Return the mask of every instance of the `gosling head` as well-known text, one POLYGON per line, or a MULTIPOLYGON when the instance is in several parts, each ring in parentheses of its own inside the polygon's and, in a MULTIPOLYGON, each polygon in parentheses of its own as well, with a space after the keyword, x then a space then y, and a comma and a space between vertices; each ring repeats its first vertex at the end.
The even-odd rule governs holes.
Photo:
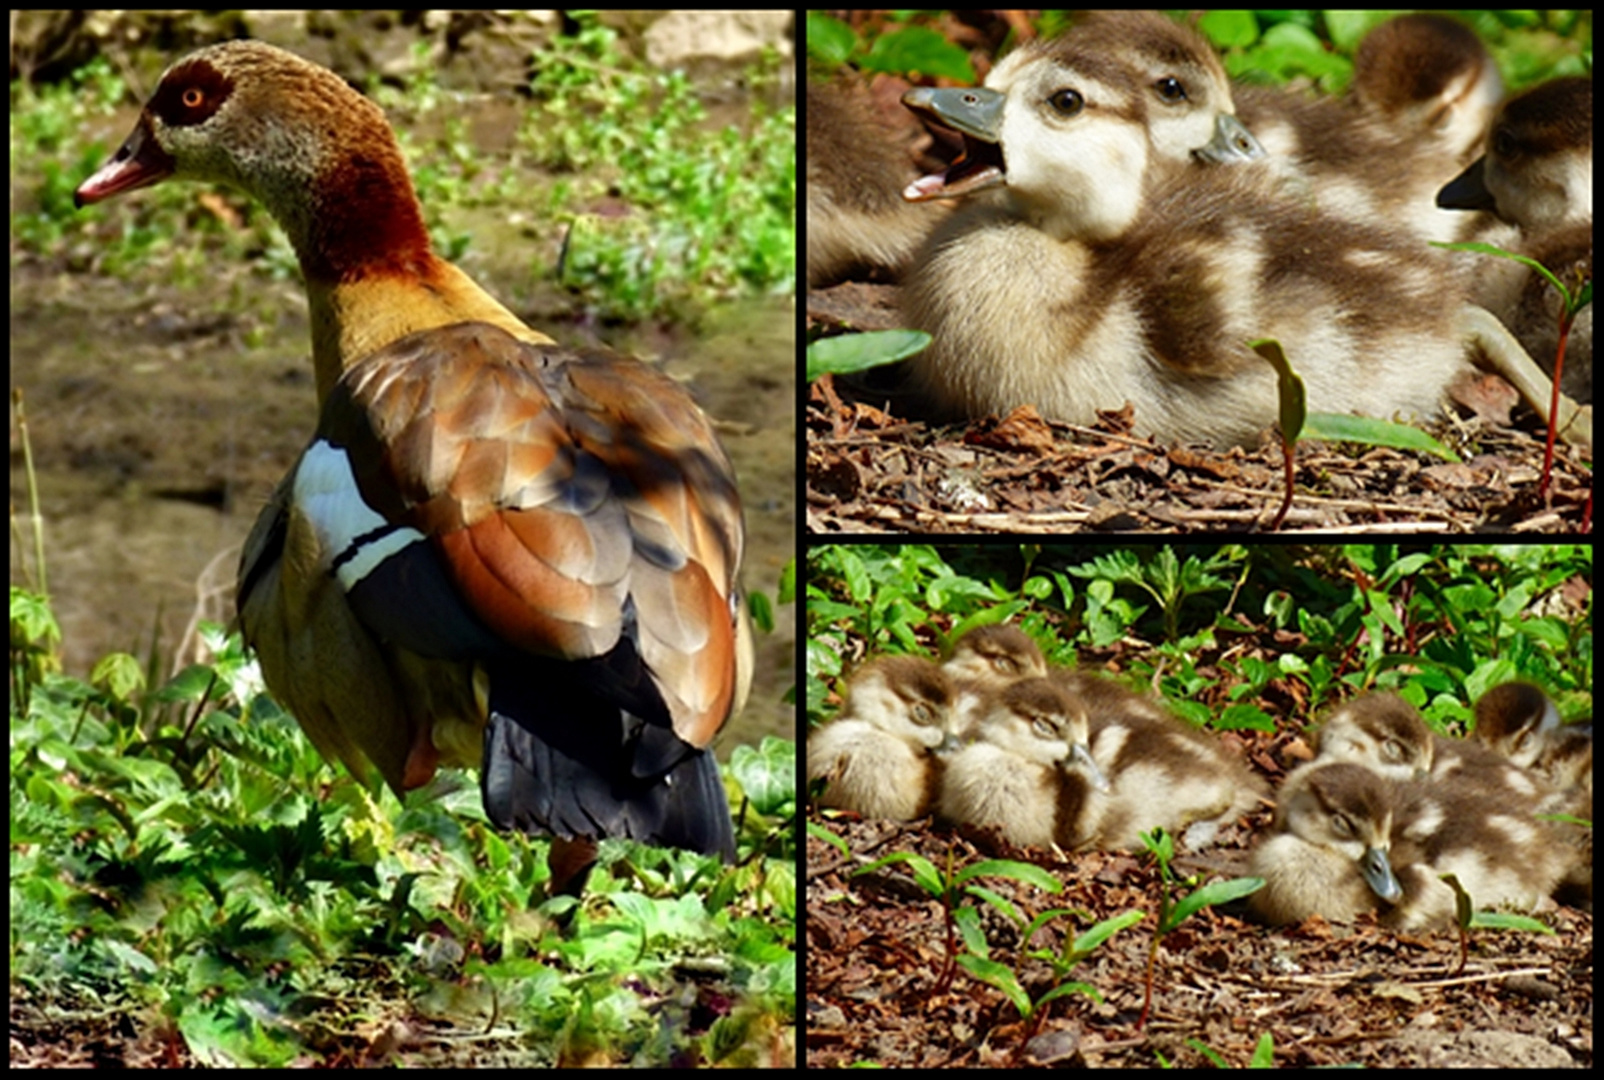
POLYGON ((1096 790, 1106 792, 1110 787, 1089 750, 1089 723, 1084 709, 1079 709, 1064 691, 1044 677, 1018 681, 991 693, 982 704, 977 723, 978 737, 1037 765, 1050 765, 1068 772, 1080 772, 1096 790))
POLYGON ((1469 27, 1450 18, 1432 13, 1414 13, 1390 19, 1367 34, 1356 52, 1351 93, 1364 110, 1399 133, 1431 140, 1449 156, 1464 162, 1474 153, 1504 93, 1497 67, 1481 39, 1469 27))
POLYGON ((1047 45, 1031 44, 1012 53, 994 68, 982 88, 912 90, 903 96, 905 106, 964 135, 966 155, 946 173, 918 179, 903 192, 909 200, 952 197, 1003 185, 1020 216, 1056 239, 1097 242, 1126 232, 1140 211, 1149 155, 1146 100, 1126 66, 1111 58, 1075 48, 1067 37, 1047 45))
POLYGON ((1592 166, 1592 78, 1579 76, 1545 82, 1505 102, 1487 134, 1485 154, 1439 192, 1437 203, 1443 208, 1489 210, 1527 233, 1591 221, 1592 166))
POLYGON ((1476 704, 1474 736, 1485 745, 1520 766, 1529 768, 1537 762, 1549 734, 1558 730, 1560 719, 1556 706, 1541 689, 1532 684, 1518 681, 1505 683, 1488 690, 1476 704))
POLYGON ((974 628, 966 633, 954 644, 951 654, 942 665, 942 670, 953 680, 967 680, 985 688, 996 688, 1020 679, 1045 677, 1047 666, 1041 650, 1031 638, 1016 627, 1009 625, 989 625, 974 628))
POLYGON ((1198 34, 1155 11, 1120 10, 1085 13, 1065 40, 1076 48, 1103 52, 1126 66, 1146 93, 1149 137, 1156 157, 1182 163, 1197 159, 1218 164, 1235 164, 1264 158, 1267 152, 1237 118, 1227 74, 1212 46, 1198 34))
POLYGON ((1356 863, 1369 890, 1386 903, 1398 903, 1403 891, 1392 869, 1389 855, 1395 805, 1388 781, 1361 766, 1342 762, 1310 765, 1289 777, 1278 798, 1276 827, 1315 847, 1339 853, 1356 863))
POLYGON ((1339 761, 1361 765, 1391 779, 1406 780, 1422 778, 1431 771, 1434 755, 1434 744, 1429 730, 1417 711, 1395 694, 1368 694, 1354 699, 1333 712, 1319 731, 1317 761, 1339 761))
POLYGON ((951 681, 938 665, 925 658, 910 656, 886 656, 864 665, 853 675, 841 717, 857 719, 891 735, 932 750, 949 745, 948 714, 953 704, 954 690, 951 681))

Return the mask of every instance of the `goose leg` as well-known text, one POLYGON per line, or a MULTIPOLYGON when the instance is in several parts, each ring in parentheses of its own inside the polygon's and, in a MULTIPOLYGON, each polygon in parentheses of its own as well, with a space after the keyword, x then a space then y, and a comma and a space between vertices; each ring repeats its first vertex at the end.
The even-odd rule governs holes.
MULTIPOLYGON (((1510 331, 1488 310, 1468 303, 1460 311, 1458 326, 1463 339, 1477 348, 1485 359, 1485 366, 1508 380, 1546 423, 1550 421, 1552 382, 1527 353, 1510 331)), ((1592 445, 1591 406, 1583 407, 1562 393, 1559 398, 1558 435, 1570 444, 1591 450, 1592 445)))

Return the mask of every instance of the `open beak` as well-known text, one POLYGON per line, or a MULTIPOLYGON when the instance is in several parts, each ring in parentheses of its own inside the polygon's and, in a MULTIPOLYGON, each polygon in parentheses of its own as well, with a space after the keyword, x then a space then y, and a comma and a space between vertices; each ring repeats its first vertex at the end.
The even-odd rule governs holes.
POLYGON ((902 98, 904 105, 937 124, 959 132, 964 138, 964 154, 945 172, 918 178, 904 190, 903 196, 908 202, 957 197, 1006 184, 1005 165, 999 141, 1006 97, 1000 92, 982 87, 944 89, 918 88, 908 91, 902 98))

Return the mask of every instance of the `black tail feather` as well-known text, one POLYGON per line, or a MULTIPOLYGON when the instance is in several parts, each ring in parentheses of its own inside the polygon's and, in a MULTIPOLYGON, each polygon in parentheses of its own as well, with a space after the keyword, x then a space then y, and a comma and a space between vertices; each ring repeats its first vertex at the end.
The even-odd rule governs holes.
POLYGON ((629 837, 645 843, 734 857, 733 825, 728 801, 713 753, 681 741, 672 732, 640 720, 572 680, 510 677, 491 669, 491 699, 481 767, 481 784, 486 812, 495 826, 564 837, 629 837), (641 761, 659 762, 661 767, 642 774, 641 761), (538 695, 529 688, 537 682, 545 684, 538 695))

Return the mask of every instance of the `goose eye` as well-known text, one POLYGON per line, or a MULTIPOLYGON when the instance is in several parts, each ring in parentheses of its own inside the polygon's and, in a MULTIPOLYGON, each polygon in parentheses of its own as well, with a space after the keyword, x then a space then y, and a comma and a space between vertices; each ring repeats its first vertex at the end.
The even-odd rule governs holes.
POLYGON ((1054 92, 1047 100, 1050 106, 1063 116, 1072 116, 1081 111, 1084 105, 1084 97, 1078 92, 1071 89, 1065 89, 1054 92))
POLYGON ((1157 80, 1154 85, 1161 99, 1168 103, 1173 103, 1187 100, 1188 96, 1183 84, 1176 78, 1171 75, 1157 80))
POLYGON ((1493 142, 1493 150, 1499 157, 1508 158, 1514 157, 1517 152, 1516 140, 1505 130, 1500 130, 1494 133, 1493 142))

